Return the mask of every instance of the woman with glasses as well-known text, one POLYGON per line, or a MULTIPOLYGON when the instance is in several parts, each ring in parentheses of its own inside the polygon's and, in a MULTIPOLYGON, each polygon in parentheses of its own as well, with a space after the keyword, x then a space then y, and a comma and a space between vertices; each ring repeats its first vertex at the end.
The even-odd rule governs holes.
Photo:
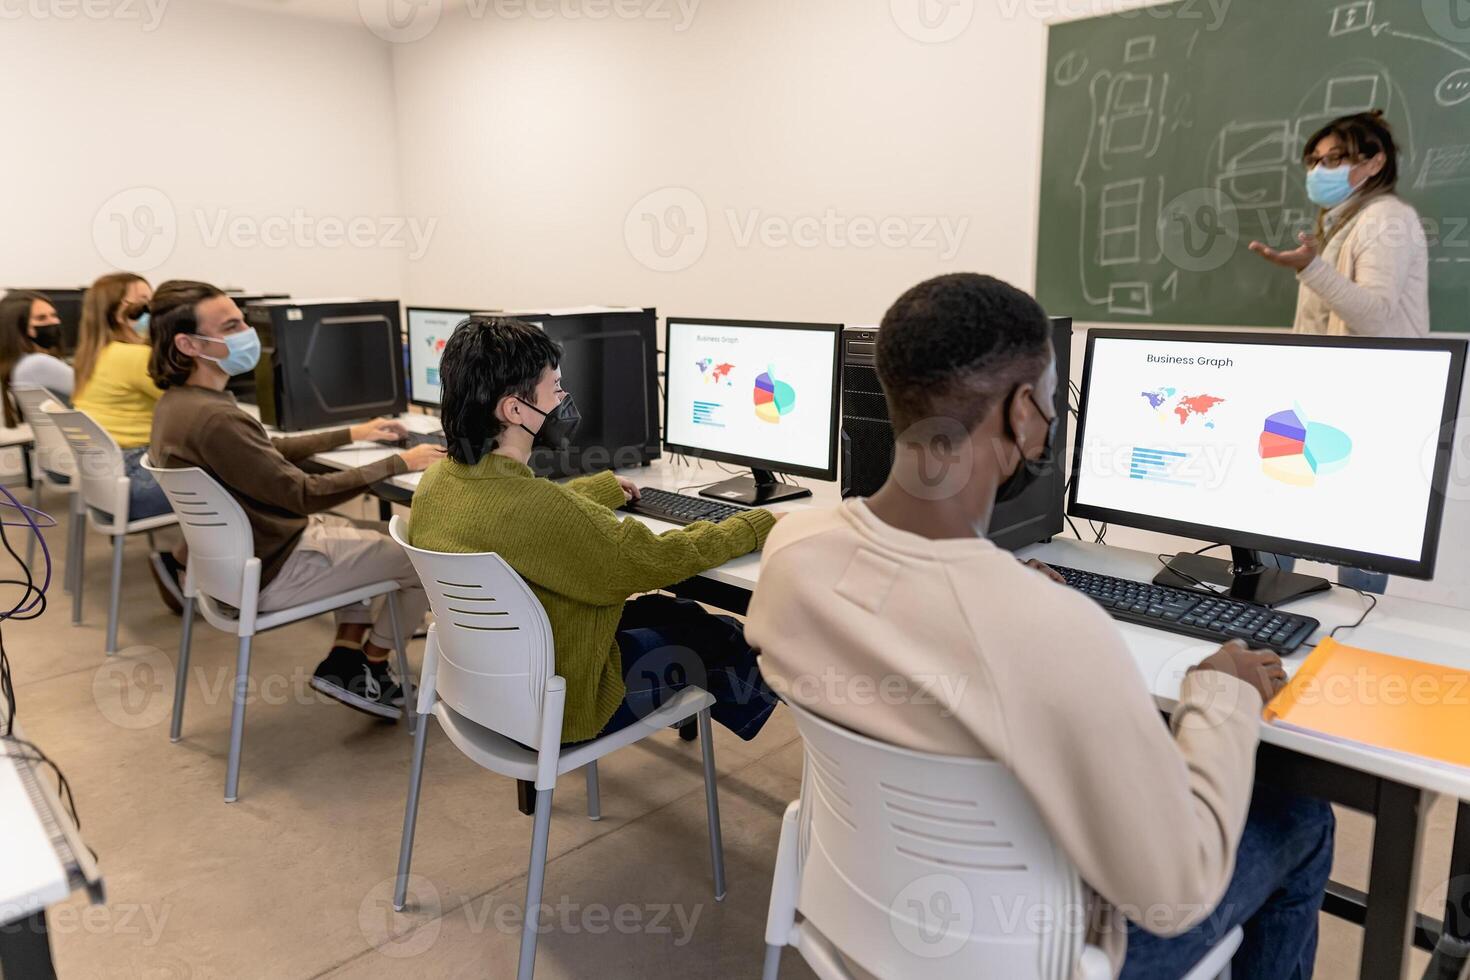
POLYGON ((1294 323, 1295 332, 1336 335, 1400 337, 1426 336, 1429 326, 1427 243, 1418 212, 1394 193, 1398 175, 1397 148, 1381 110, 1342 117, 1327 124, 1308 139, 1303 152, 1308 197, 1319 208, 1313 234, 1300 234, 1298 248, 1281 252, 1261 242, 1251 242, 1250 249, 1270 261, 1295 271, 1300 287, 1294 323))

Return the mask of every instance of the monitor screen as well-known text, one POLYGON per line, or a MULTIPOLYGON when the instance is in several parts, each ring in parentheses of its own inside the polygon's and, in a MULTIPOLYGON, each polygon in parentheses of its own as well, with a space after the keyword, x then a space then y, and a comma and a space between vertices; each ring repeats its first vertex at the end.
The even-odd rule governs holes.
POLYGON ((1442 488, 1464 360, 1464 342, 1192 332, 1099 330, 1089 335, 1075 454, 1070 514, 1235 545, 1411 574, 1431 572, 1442 507, 1442 488))
POLYGON ((832 480, 836 478, 838 340, 840 325, 805 324, 671 318, 667 321, 665 442, 670 452, 681 452, 763 469, 832 480))
POLYGON ((447 309, 428 309, 411 307, 407 309, 408 331, 409 400, 418 405, 436 407, 441 404, 439 365, 444 347, 455 327, 466 319, 472 311, 447 309))

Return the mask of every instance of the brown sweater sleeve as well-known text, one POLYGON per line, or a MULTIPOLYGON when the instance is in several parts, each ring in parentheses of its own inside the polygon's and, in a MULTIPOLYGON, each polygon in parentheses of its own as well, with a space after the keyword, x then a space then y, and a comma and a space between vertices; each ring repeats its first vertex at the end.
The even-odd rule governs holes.
POLYGON ((296 436, 275 437, 270 440, 283 457, 289 462, 296 463, 306 459, 315 454, 330 451, 350 443, 352 440, 349 428, 338 429, 296 436))
MULTIPOLYGON (((307 474, 287 458, 255 422, 242 413, 218 413, 206 419, 198 445, 208 448, 203 464, 232 490, 268 506, 303 516, 329 509, 358 495, 374 483, 408 471, 403 458, 395 454, 375 463, 354 469, 323 474, 307 474)), ((314 435, 285 441, 293 443, 323 437, 314 435)))

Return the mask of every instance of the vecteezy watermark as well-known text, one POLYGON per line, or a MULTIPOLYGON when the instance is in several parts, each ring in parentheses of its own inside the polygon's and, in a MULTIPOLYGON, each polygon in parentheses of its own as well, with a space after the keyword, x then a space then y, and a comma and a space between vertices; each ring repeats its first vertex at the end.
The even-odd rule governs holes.
POLYGON ((345 247, 364 250, 371 249, 405 251, 409 261, 418 261, 426 254, 438 223, 438 217, 427 218, 393 215, 359 215, 345 218, 331 215, 314 215, 299 207, 287 215, 233 215, 226 209, 195 209, 194 217, 201 240, 208 249, 224 244, 243 249, 256 248, 339 249, 345 247))
POLYGON ((961 35, 969 26, 975 15, 975 0, 890 0, 890 13, 896 25, 910 38, 928 44, 939 44, 953 40, 961 35))
POLYGON ((160 26, 170 0, 0 0, 0 20, 53 20, 65 22, 80 20, 102 21, 109 20, 138 22, 144 32, 153 32, 160 26))
POLYGON ((155 269, 168 260, 177 245, 178 224, 173 202, 160 189, 149 187, 134 187, 118 192, 102 204, 94 216, 93 241, 101 258, 112 267, 142 273, 155 269))
POLYGON ((120 728, 136 730, 157 726, 170 716, 174 666, 169 657, 156 647, 141 646, 124 649, 98 667, 93 676, 92 691, 94 702, 105 719, 120 728))
MULTIPOLYGON (((875 215, 847 213, 834 208, 796 215, 772 213, 760 208, 724 208, 723 223, 731 244, 738 249, 758 247, 768 250, 875 249, 934 252, 941 262, 951 262, 958 255, 971 223, 969 216, 923 215, 875 215)), ((711 222, 708 208, 700 195, 687 187, 665 187, 641 197, 625 214, 624 240, 635 261, 656 272, 678 272, 692 267, 705 254, 716 226, 711 222)))
POLYGON ((1240 237, 1239 217, 1234 202, 1215 187, 1188 191, 1172 200, 1161 210, 1157 229, 1159 244, 1165 258, 1176 267, 1189 272, 1209 272, 1223 267, 1235 253, 1240 237))
MULTIPOLYGON (((160 942, 172 908, 170 904, 107 903, 100 905, 61 904, 50 907, 45 914, 45 930, 53 936, 83 934, 93 936, 110 936, 129 937, 129 941, 146 948, 152 948, 160 942)), ((32 918, 16 918, 26 914, 22 907, 0 904, 0 922, 8 923, 0 927, 0 938, 41 928, 32 918)))
MULTIPOLYGON (((370 945, 382 955, 399 960, 420 956, 435 946, 446 920, 461 917, 472 935, 480 935, 492 930, 507 935, 519 935, 527 918, 521 902, 488 896, 462 896, 456 901, 446 901, 432 881, 420 875, 409 876, 407 913, 395 912, 391 900, 395 879, 389 878, 375 886, 359 905, 359 929, 370 945)), ((538 934, 642 935, 671 937, 673 947, 682 948, 691 942, 704 908, 703 904, 659 903, 610 905, 575 901, 564 894, 553 903, 544 901, 537 906, 528 927, 538 934)))
POLYGON ((974 898, 965 882, 957 876, 949 874, 930 874, 914 880, 901 889, 890 904, 889 926, 898 943, 914 955, 928 959, 944 958, 955 954, 970 940, 975 926, 974 898))
POLYGON ((1426 22, 1437 35, 1447 41, 1457 44, 1470 43, 1470 4, 1463 0, 1421 0, 1426 22))
MULTIPOLYGON (((637 20, 669 23, 676 34, 689 30, 702 0, 464 0, 458 7, 469 20, 534 21, 574 21, 637 20)), ((444 12, 444 0, 358 0, 359 15, 365 26, 381 39, 394 43, 410 43, 427 37, 437 26, 444 12)))
POLYGON ((1444 447, 1448 460, 1442 493, 1446 499, 1456 501, 1470 500, 1470 416, 1462 416, 1451 422, 1445 423, 1429 433, 1423 441, 1420 455, 1422 475, 1429 486, 1435 487, 1435 471, 1440 450, 1444 447))
POLYGON ((847 671, 828 666, 819 673, 800 674, 789 678, 767 679, 771 687, 782 699, 796 703, 865 707, 879 704, 891 707, 909 705, 938 706, 942 718, 952 716, 958 709, 970 681, 968 674, 925 673, 876 675, 868 673, 847 671))

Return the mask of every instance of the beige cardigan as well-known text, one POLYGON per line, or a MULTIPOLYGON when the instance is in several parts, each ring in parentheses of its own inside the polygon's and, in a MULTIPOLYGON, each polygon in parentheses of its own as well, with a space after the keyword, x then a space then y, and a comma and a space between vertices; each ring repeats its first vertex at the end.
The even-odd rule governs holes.
POLYGON ((1426 337, 1429 331, 1428 252, 1423 228, 1415 208, 1393 195, 1387 194, 1370 200, 1335 233, 1319 256, 1297 276, 1301 285, 1293 330, 1300 333, 1392 337, 1426 337))
POLYGON ((861 734, 917 751, 1001 760, 1028 791, 1053 836, 1090 889, 1090 940, 1108 952, 1116 976, 1127 948, 1123 910, 1158 934, 1177 935, 1205 918, 1226 890, 1250 803, 1262 701, 1255 689, 1217 671, 1186 674, 1171 726, 1167 728, 1115 622, 1093 600, 1048 579, 983 538, 933 541, 890 527, 854 498, 834 509, 794 512, 777 524, 768 540, 745 631, 767 680, 782 697, 861 734), (896 684, 915 696, 894 697, 896 684), (885 697, 858 696, 876 689, 885 697))

